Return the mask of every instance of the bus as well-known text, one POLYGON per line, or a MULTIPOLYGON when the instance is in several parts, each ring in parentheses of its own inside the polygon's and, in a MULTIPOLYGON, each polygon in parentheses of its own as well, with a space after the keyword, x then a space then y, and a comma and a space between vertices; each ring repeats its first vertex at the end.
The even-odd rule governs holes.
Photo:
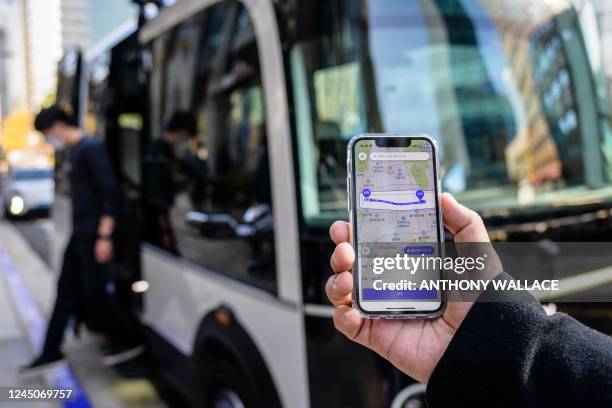
POLYGON ((611 240, 612 187, 610 107, 604 83, 594 13, 588 2, 557 1, 425 0, 410 3, 391 0, 180 0, 103 48, 96 57, 86 57, 76 103, 90 132, 106 140, 122 187, 128 252, 141 301, 142 319, 151 334, 151 356, 173 385, 195 406, 380 407, 423 406, 425 390, 379 356, 349 341, 336 331, 331 320, 333 309, 323 293, 333 246, 327 235, 332 221, 346 218, 346 143, 353 134, 364 132, 425 132, 436 138, 440 147, 442 187, 482 215, 494 241, 611 240), (163 181, 147 176, 148 151, 164 131, 164 123, 176 113, 193 115, 198 131, 183 152, 168 150, 176 159, 169 182, 161 186, 172 196, 164 212, 168 240, 156 236, 159 213, 148 211, 150 186, 163 181))

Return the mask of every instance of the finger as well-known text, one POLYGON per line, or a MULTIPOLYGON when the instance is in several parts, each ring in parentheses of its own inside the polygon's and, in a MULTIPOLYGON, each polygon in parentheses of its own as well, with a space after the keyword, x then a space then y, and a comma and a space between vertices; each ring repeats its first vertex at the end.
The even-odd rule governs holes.
POLYGON ((353 280, 353 275, 349 272, 346 271, 330 276, 325 287, 326 293, 331 303, 332 303, 336 306, 345 305, 350 305, 352 300, 353 280))
POLYGON ((349 223, 342 221, 335 221, 330 228, 330 236, 333 242, 337 245, 344 242, 349 242, 350 236, 349 223))
POLYGON ((363 318, 356 309, 348 306, 340 306, 335 309, 333 317, 334 324, 337 330, 338 330, 350 339, 356 341, 365 322, 363 318))
POLYGON ((354 250, 348 242, 344 242, 337 245, 332 255, 330 260, 330 264, 334 272, 338 273, 351 270, 353 266, 355 258, 354 250))
POLYGON ((454 234, 456 242, 489 242, 489 238, 485 227, 480 216, 475 212, 457 202, 455 198, 449 193, 442 194, 442 208, 445 227, 454 234))

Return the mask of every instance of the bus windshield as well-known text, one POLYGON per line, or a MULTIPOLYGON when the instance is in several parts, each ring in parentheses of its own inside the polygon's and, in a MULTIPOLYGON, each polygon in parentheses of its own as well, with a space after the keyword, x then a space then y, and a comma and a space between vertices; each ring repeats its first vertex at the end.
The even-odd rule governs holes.
POLYGON ((569 1, 431 0, 414 1, 378 0, 314 0, 306 2, 286 2, 285 30, 287 34, 286 63, 292 99, 303 217, 307 223, 324 223, 346 216, 346 144, 352 135, 364 132, 424 132, 436 138, 440 149, 442 187, 473 208, 482 211, 529 209, 576 198, 597 200, 612 195, 612 189, 605 184, 611 179, 612 139, 607 95, 603 83, 596 32, 585 32, 589 24, 596 25, 589 10, 576 10, 569 1))

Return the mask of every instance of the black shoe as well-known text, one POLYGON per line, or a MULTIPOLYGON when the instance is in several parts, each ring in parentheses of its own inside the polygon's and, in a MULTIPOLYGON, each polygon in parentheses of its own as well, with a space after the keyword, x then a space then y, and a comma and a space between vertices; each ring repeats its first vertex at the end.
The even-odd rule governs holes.
POLYGON ((113 366, 125 362, 132 360, 141 355, 145 352, 145 346, 141 344, 129 346, 123 345, 114 345, 110 347, 104 354, 101 360, 101 363, 106 366, 113 366))
POLYGON ((66 364, 66 359, 62 353, 44 354, 44 353, 37 358, 28 365, 23 367, 20 367, 18 371, 19 375, 23 377, 31 377, 41 375, 51 370, 59 367, 66 364))

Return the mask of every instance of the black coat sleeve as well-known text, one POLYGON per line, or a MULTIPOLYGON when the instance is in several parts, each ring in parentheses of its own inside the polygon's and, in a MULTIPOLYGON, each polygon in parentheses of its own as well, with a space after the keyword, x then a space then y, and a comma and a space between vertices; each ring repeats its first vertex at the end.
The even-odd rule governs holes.
POLYGON ((87 162, 92 175, 92 179, 99 194, 99 198, 101 206, 101 215, 106 216, 118 217, 118 195, 116 181, 109 156, 105 146, 101 143, 97 142, 89 145, 86 154, 87 162))
POLYGON ((612 338, 587 327, 565 314, 546 315, 538 301, 526 292, 484 292, 465 318, 431 377, 427 389, 428 407, 487 406, 532 407, 612 407, 612 338))

